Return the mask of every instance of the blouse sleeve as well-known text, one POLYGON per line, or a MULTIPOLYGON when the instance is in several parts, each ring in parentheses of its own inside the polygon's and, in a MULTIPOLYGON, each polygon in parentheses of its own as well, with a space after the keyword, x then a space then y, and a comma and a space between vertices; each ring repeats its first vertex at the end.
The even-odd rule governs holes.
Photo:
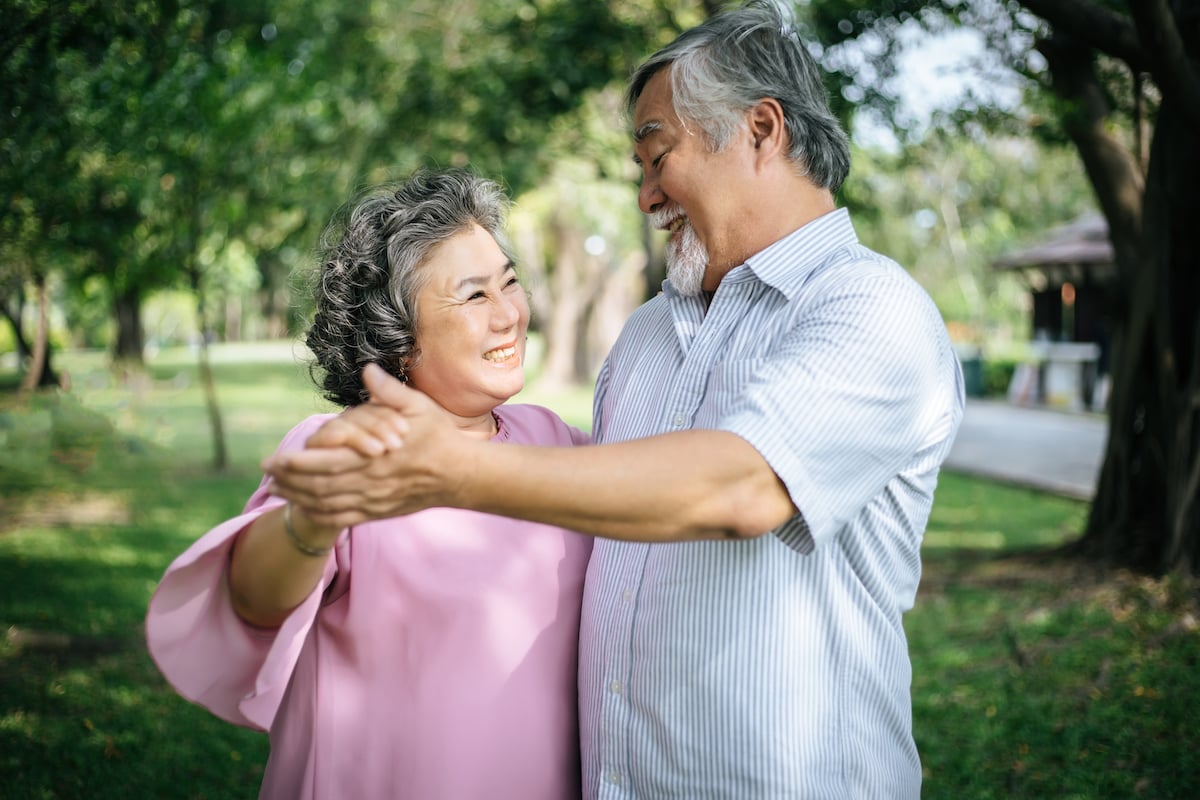
MULTIPOLYGON (((245 623, 233 610, 228 584, 228 566, 231 548, 236 536, 262 514, 283 504, 280 499, 269 494, 265 476, 239 516, 221 523, 203 535, 169 565, 149 604, 145 630, 149 652, 164 676, 180 695, 230 722, 258 730, 268 730, 285 691, 300 652, 320 608, 322 596, 350 554, 343 534, 316 587, 277 629, 258 628, 245 623)), ((317 415, 306 420, 290 431, 277 450, 301 449, 306 440, 330 415, 317 415)))

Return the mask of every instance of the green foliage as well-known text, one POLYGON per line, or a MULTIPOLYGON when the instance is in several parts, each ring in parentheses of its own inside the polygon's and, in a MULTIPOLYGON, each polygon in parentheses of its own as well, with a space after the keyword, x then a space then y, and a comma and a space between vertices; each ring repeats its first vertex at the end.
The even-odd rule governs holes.
MULTIPOLYGON (((184 315, 233 338, 245 332, 278 336, 296 328, 307 299, 287 297, 292 275, 304 270, 323 224, 359 184, 400 176, 419 164, 470 165, 505 182, 515 196, 580 210, 585 237, 599 229, 612 246, 612 270, 642 244, 637 212, 628 197, 634 182, 620 97, 624 78, 640 59, 718 5, 690 0, 623 0, 617 3, 578 3, 567 0, 412 0, 357 4, 281 0, 240 6, 217 0, 189 0, 171 4, 80 4, 73 15, 54 14, 54 4, 29 1, 14 5, 0 81, 0 100, 12 119, 0 133, 0 204, 0 300, 36 272, 63 275, 67 326, 76 345, 137 348, 139 331, 129 329, 140 305, 159 292, 197 292, 202 306, 184 315)), ((986 260, 1025 227, 1072 216, 1088 199, 1077 163, 1052 149, 1017 148, 1009 138, 986 138, 975 124, 971 139, 916 138, 906 156, 859 152, 844 196, 865 239, 914 271, 949 319, 973 337, 1017 336, 1023 286, 986 268, 986 260)), ((931 28, 963 19, 998 40, 1012 18, 933 2, 824 2, 798 4, 799 21, 830 73, 834 101, 848 126, 856 107, 889 108, 881 82, 890 74, 899 25, 915 20, 931 28)), ((552 248, 567 247, 542 213, 547 270, 575 261, 552 248)))
MULTIPOLYGON (((345 4, 292 0, 240 5, 214 0, 186 0, 180 3, 76 4, 68 16, 46 2, 19 2, 8 15, 0 84, 0 101, 10 122, 0 133, 0 279, 0 293, 36 274, 63 274, 80 306, 103 304, 118 323, 114 345, 126 359, 140 359, 139 305, 156 290, 183 288, 199 293, 201 324, 239 311, 231 300, 258 294, 277 334, 286 319, 288 275, 303 266, 325 220, 360 184, 399 176, 422 164, 468 165, 504 180, 515 194, 536 185, 554 159, 543 147, 559 118, 572 117, 592 93, 621 78, 677 10, 694 4, 649 0, 610 4, 541 0, 457 0, 451 6, 430 0, 345 4)), ((76 308, 71 315, 84 320, 87 343, 108 342, 89 315, 76 308)))
POLYGON ((1028 287, 1018 274, 997 272, 990 264, 1024 231, 1042 229, 1048 220, 1071 221, 1094 206, 1089 187, 1072 150, 1007 137, 963 139, 935 133, 901 151, 856 150, 853 170, 843 192, 843 202, 853 210, 859 234, 864 242, 901 262, 929 292, 958 339, 978 345, 1024 339, 1028 334, 1027 303, 1028 287))
POLYGON ((1005 397, 1017 367, 1020 362, 1014 359, 986 357, 983 361, 983 379, 985 396, 994 397, 1005 397))

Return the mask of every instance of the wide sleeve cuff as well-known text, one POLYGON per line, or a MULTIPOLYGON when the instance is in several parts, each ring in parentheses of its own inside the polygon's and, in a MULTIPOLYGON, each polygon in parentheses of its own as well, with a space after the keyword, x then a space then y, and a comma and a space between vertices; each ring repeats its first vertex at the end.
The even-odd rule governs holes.
POLYGON ((259 730, 268 730, 285 692, 301 650, 316 617, 324 591, 337 573, 337 562, 331 557, 317 586, 277 629, 261 629, 245 623, 234 611, 228 584, 228 566, 231 548, 236 536, 260 515, 282 504, 274 501, 222 523, 201 537, 169 566, 150 602, 145 626, 148 650, 162 673, 180 695, 232 723, 259 730))

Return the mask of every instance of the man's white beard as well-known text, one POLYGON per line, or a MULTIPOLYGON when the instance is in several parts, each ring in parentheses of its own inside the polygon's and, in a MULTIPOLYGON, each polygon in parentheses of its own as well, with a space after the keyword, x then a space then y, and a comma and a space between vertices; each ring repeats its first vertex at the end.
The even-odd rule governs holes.
POLYGON ((689 221, 685 222, 678 234, 678 241, 669 240, 666 250, 667 275, 676 291, 685 296, 696 296, 700 294, 708 258, 707 252, 689 221))

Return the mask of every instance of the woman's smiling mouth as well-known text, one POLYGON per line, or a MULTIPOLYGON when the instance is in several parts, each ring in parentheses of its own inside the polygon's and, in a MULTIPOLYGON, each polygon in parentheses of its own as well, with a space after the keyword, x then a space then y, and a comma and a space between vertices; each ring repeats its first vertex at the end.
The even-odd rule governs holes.
POLYGON ((496 363, 501 363, 510 359, 516 355, 517 350, 515 345, 509 345, 489 351, 483 354, 483 359, 496 363))

